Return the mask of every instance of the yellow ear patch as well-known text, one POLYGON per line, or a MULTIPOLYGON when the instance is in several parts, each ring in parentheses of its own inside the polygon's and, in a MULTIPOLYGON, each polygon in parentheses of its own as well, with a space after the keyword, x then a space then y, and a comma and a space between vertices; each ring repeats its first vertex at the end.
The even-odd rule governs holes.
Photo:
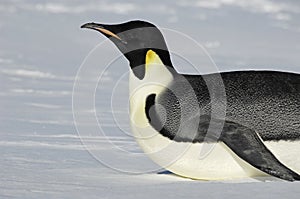
POLYGON ((152 50, 148 50, 146 54, 145 63, 146 71, 149 67, 149 66, 153 64, 154 65, 163 65, 163 64, 159 56, 152 50))
POLYGON ((172 81, 173 80, 173 76, 169 67, 167 66, 165 66, 157 53, 153 50, 148 50, 145 57, 145 76, 143 79, 144 82, 149 82, 157 84, 166 85, 172 81))
POLYGON ((159 65, 163 64, 159 56, 152 50, 148 50, 146 55, 146 59, 145 61, 146 65, 149 64, 159 64, 159 65))
POLYGON ((154 57, 158 55, 152 50, 148 50, 146 55, 146 59, 145 63, 147 64, 152 62, 152 61, 156 58, 154 57))

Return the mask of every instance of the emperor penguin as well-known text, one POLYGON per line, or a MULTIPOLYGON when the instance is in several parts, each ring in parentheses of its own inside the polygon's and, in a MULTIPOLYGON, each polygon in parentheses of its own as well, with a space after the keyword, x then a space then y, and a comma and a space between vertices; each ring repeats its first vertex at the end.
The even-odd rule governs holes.
POLYGON ((161 31, 151 23, 138 20, 117 24, 86 23, 80 27, 96 30, 111 40, 129 62, 131 68, 129 77, 130 109, 130 121, 132 131, 139 145, 155 163, 180 176, 194 179, 209 180, 219 180, 243 178, 262 176, 272 176, 289 181, 300 180, 300 118, 300 75, 295 73, 275 71, 236 71, 197 75, 183 74, 178 73, 172 63, 169 51, 161 31), (224 115, 212 114, 213 110, 218 108, 226 110, 224 115), (223 87, 226 98, 226 103, 219 99, 224 95, 217 92, 223 87), (201 155, 204 149, 207 149, 205 153, 201 155), (208 82, 213 86, 208 86, 208 82))

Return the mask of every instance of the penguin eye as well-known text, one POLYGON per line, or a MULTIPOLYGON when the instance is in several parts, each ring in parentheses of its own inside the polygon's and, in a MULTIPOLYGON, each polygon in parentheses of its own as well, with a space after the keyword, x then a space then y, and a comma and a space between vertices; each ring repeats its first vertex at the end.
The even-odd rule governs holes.
POLYGON ((127 45, 128 43, 128 42, 124 40, 120 40, 123 44, 127 45))

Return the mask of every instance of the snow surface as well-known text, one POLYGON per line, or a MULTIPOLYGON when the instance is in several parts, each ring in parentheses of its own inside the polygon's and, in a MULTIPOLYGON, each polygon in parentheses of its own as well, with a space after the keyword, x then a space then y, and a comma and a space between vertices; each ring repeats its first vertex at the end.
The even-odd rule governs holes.
MULTIPOLYGON (((160 198, 249 198, 299 198, 300 191, 299 189, 300 183, 294 183, 279 181, 270 178, 268 182, 263 182, 253 179, 248 179, 236 181, 212 182, 198 181, 181 178, 167 172, 153 172, 133 175, 115 171, 104 166, 93 158, 83 147, 77 136, 48 136, 30 135, 18 136, 2 135, 2 139, 0 143, 0 147, 2 154, 0 158, 1 165, 0 182, 0 198, 150 198, 156 197, 160 198)), ((152 164, 150 160, 143 162, 131 160, 122 164, 152 164)), ((104 151, 109 155, 110 151, 104 151)))
MULTIPOLYGON (((0 198, 127 198, 231 198, 300 198, 300 182, 289 183, 272 178, 219 181, 218 182, 198 181, 178 177, 158 167, 142 153, 132 137, 128 126, 127 89, 127 79, 124 75, 115 91, 112 102, 115 116, 113 118, 110 101, 111 91, 114 84, 126 70, 127 61, 121 58, 115 62, 115 66, 102 77, 95 94, 95 109, 89 105, 88 100, 80 100, 84 108, 76 113, 83 118, 75 129, 72 108, 72 93, 76 74, 85 57, 95 45, 105 39, 94 32, 79 30, 80 25, 88 21, 118 22, 139 18, 149 20, 163 27, 172 28, 186 33, 205 45, 221 70, 266 69, 292 71, 300 73, 299 38, 300 6, 296 1, 289 0, 282 4, 277 1, 226 1, 203 2, 192 4, 185 0, 176 3, 162 2, 157 0, 145 3, 136 0, 128 2, 120 1, 76 1, 58 0, 41 2, 33 0, 24 1, 4 0, 0 2, 0 181, 0 198), (160 5, 156 10, 150 9, 154 2, 160 5), (95 114, 102 127, 102 132, 95 120, 95 114)), ((119 55, 114 46, 103 48, 88 64, 97 66, 109 55, 119 55)), ((186 52, 190 52, 183 41, 167 39, 170 45, 178 43, 186 52)), ((92 80, 82 85, 92 89, 96 80, 92 80)), ((173 57, 175 63, 183 67, 182 60, 173 57)), ((201 59, 191 51, 191 56, 195 56, 201 66, 201 59)), ((98 76, 100 71, 90 71, 98 76)), ((77 96, 85 96, 81 93, 77 96)))

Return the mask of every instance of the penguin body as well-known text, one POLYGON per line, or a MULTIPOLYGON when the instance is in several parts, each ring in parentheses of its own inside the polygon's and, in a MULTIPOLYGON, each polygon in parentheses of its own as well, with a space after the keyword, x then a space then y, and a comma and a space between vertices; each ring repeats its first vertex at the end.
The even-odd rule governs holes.
POLYGON ((130 91, 130 118, 132 131, 142 149, 158 164, 178 175, 195 179, 212 180, 252 177, 268 174, 289 181, 300 180, 300 159, 298 155, 300 151, 300 75, 290 73, 271 71, 245 71, 227 72, 219 74, 197 75, 190 75, 178 74, 172 65, 169 53, 161 33, 152 23, 138 21, 133 21, 116 25, 108 25, 89 23, 81 27, 97 30, 110 38, 129 61, 131 69, 129 85, 130 91), (221 75, 226 95, 226 114, 225 118, 212 114, 212 106, 224 106, 223 101, 219 101, 219 92, 210 91, 207 87, 207 81, 211 83, 214 89, 220 87, 218 79, 221 75))
MULTIPOLYGON (((220 74, 224 85, 226 96, 226 120, 242 124, 251 128, 257 132, 264 141, 275 141, 284 140, 295 141, 300 140, 300 75, 291 73, 272 71, 236 71, 234 72, 225 72, 220 74)), ((198 100, 200 109, 202 114, 210 115, 211 109, 211 103, 212 97, 206 85, 206 81, 217 82, 218 74, 200 75, 184 75, 184 77, 192 87, 198 100)), ((160 96, 158 103, 164 106, 171 114, 180 108, 175 98, 170 91, 185 92, 181 87, 182 83, 173 81, 173 84, 169 85, 169 90, 165 90, 160 96), (170 106, 174 104, 178 106, 175 108, 170 106)))

